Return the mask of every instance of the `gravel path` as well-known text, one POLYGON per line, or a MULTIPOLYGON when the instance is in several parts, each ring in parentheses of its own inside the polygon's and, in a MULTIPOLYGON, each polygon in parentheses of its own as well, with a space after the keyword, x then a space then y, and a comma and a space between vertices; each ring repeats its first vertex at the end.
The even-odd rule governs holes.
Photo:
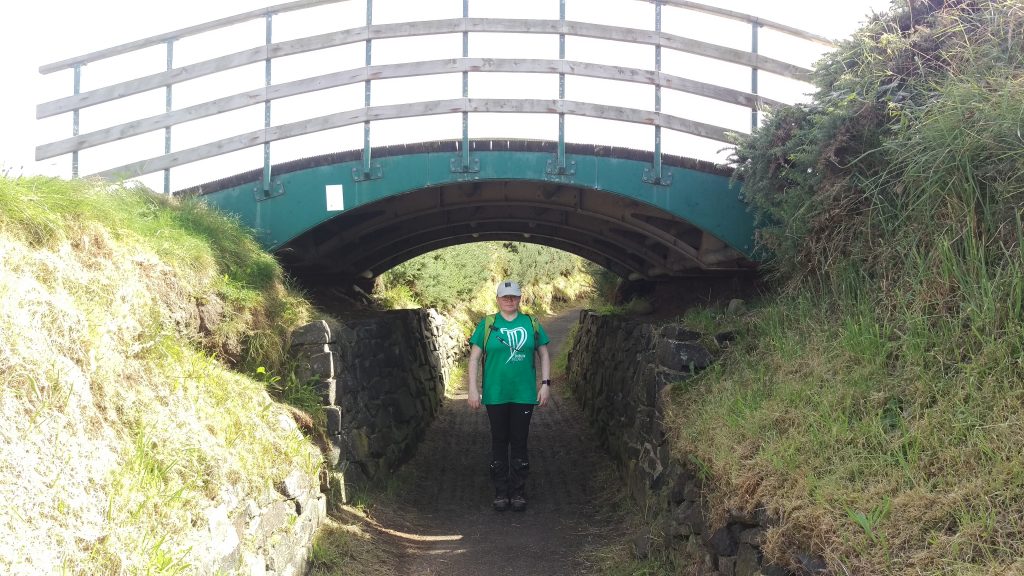
MULTIPOLYGON (((493 492, 486 473, 489 459, 489 433, 486 411, 469 409, 464 391, 447 401, 413 459, 401 470, 401 492, 373 512, 376 519, 393 535, 400 550, 397 573, 415 575, 493 575, 542 576, 588 574, 580 554, 606 543, 614 531, 605 520, 598 519, 599 477, 613 464, 600 452, 575 403, 564 395, 564 379, 556 379, 551 403, 535 411, 531 424, 530 447, 531 474, 526 488, 530 507, 524 512, 494 512, 490 505, 493 492)), ((552 339, 552 359, 578 317, 577 309, 544 320, 543 324, 552 339)))

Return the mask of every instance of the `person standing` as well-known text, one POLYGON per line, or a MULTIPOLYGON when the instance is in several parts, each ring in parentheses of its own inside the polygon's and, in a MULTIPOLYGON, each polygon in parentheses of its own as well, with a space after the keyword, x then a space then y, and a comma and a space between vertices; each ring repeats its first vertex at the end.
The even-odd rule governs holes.
POLYGON ((498 284, 496 294, 499 313, 485 317, 479 322, 470 339, 468 403, 473 410, 485 405, 489 419, 492 443, 490 474, 495 490, 493 506, 496 511, 524 511, 527 505, 525 486, 529 474, 528 441, 529 425, 535 406, 545 406, 550 396, 550 359, 548 350, 549 338, 541 325, 533 318, 519 311, 521 288, 515 281, 506 280, 498 284), (535 353, 540 357, 542 383, 538 389, 534 357, 535 353), (482 359, 481 386, 476 379, 482 359))

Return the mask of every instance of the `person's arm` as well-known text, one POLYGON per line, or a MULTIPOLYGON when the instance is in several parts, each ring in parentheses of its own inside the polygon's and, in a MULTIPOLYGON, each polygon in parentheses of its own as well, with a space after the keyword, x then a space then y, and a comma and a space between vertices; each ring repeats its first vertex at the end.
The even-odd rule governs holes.
POLYGON ((480 393, 477 381, 480 360, 482 353, 481 348, 475 344, 471 346, 468 364, 468 403, 471 408, 476 409, 480 407, 480 393))
MULTIPOLYGON (((542 382, 550 381, 550 357, 547 344, 538 347, 538 352, 540 356, 541 364, 541 376, 542 382)), ((550 387, 547 383, 542 383, 538 393, 537 401, 539 406, 544 406, 548 401, 550 394, 550 387)))

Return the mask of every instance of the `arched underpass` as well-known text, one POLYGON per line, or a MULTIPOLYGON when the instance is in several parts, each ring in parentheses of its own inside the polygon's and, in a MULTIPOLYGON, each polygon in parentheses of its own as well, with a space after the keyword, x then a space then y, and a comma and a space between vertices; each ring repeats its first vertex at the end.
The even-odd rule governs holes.
MULTIPOLYGON (((564 377, 556 379, 556 392, 548 405, 535 411, 530 436, 531 475, 527 487, 530 505, 524 513, 495 513, 490 506, 492 490, 487 474, 490 443, 486 411, 469 409, 464 389, 447 401, 412 459, 398 472, 400 489, 378 505, 373 515, 381 525, 383 539, 394 544, 394 569, 398 574, 472 576, 484 574, 528 576, 588 574, 587 556, 623 538, 622 527, 614 521, 609 494, 615 494, 615 466, 606 454, 601 451, 577 404, 565 394, 564 377)), ((573 310, 545 321, 556 354, 578 315, 573 310)))
MULTIPOLYGON (((677 159, 675 167, 700 183, 707 176, 718 186, 676 188, 674 199, 689 193, 685 211, 657 196, 658 189, 640 181, 641 164, 626 151, 591 147, 575 147, 577 162, 589 160, 605 169, 605 174, 630 172, 636 183, 608 192, 600 175, 575 181, 543 180, 535 170, 519 176, 436 183, 435 173, 418 165, 420 156, 448 157, 455 148, 438 151, 435 146, 379 150, 376 157, 397 160, 385 173, 405 180, 382 192, 354 191, 346 210, 333 214, 315 210, 300 215, 312 225, 297 233, 278 233, 287 227, 273 225, 318 197, 331 178, 324 173, 346 173, 345 159, 336 155, 297 162, 277 169, 284 193, 264 201, 279 202, 279 214, 255 201, 246 184, 229 180, 202 187, 207 199, 235 206, 257 206, 252 220, 262 222, 275 238, 290 238, 277 244, 275 253, 288 271, 321 300, 333 297, 329 287, 365 282, 396 265, 421 254, 452 245, 495 240, 512 240, 546 245, 582 256, 627 279, 680 279, 704 287, 718 280, 753 276, 754 261, 678 213, 683 212, 720 233, 742 219, 724 169, 677 159), (714 211, 725 200, 728 210, 714 211), (730 198, 714 194, 729 191, 730 198)), ((610 501, 627 493, 610 456, 602 450, 561 377, 552 404, 536 411, 531 432, 530 506, 525 514, 497 514, 490 509, 491 489, 487 474, 489 434, 486 412, 469 410, 463 391, 443 404, 414 453, 397 471, 400 489, 377 506, 374 516, 383 528, 381 537, 394 543, 397 574, 587 574, 587 556, 611 544, 622 544, 629 537, 611 513, 610 501)), ((537 153, 538 143, 523 143, 522 151, 509 143, 484 161, 491 166, 521 161, 524 154, 537 153)), ((572 312, 544 322, 558 346, 579 314, 572 312)), ((320 301, 322 308, 338 310, 331 302, 320 301)))

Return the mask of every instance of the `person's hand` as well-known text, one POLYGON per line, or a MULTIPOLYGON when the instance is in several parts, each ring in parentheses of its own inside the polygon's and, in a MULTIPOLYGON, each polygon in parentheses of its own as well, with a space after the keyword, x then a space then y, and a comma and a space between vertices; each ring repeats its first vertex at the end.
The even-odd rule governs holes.
POLYGON ((468 393, 468 403, 471 408, 475 410, 480 407, 480 395, 478 391, 471 388, 468 393))
POLYGON ((545 406, 549 398, 550 394, 550 387, 547 385, 542 385, 539 390, 537 398, 538 406, 545 406))

